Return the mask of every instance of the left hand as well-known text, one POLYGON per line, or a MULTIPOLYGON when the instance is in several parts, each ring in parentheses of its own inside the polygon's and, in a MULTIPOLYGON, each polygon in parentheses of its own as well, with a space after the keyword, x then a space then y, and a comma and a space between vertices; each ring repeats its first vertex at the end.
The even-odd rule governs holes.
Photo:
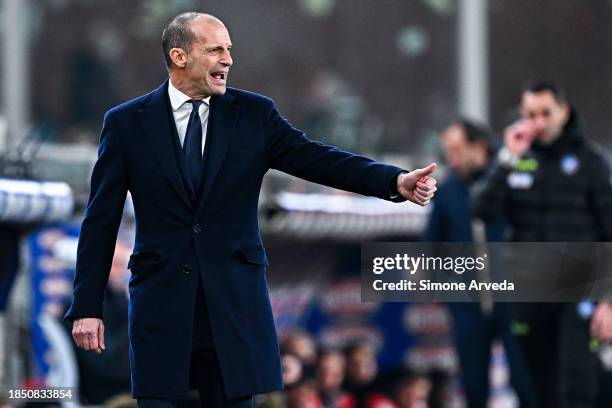
POLYGON ((433 177, 429 177, 429 174, 433 173, 436 168, 436 164, 432 163, 427 168, 417 169, 409 173, 401 173, 397 179, 397 191, 406 199, 422 206, 429 204, 436 190, 436 181, 433 177))

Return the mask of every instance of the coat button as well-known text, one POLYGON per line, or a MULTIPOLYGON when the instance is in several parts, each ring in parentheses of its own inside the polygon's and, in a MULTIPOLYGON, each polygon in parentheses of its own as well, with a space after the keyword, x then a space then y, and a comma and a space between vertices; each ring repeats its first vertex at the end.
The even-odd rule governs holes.
POLYGON ((187 275, 189 275, 191 273, 192 269, 190 265, 184 265, 182 268, 182 272, 187 275))
POLYGON ((193 232, 196 234, 200 234, 202 231, 203 230, 200 224, 195 224, 195 226, 193 228, 193 232))

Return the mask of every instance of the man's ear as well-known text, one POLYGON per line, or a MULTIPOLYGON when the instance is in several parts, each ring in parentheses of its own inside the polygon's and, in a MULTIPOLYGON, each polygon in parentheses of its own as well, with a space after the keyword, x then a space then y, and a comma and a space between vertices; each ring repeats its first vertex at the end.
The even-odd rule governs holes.
POLYGON ((561 107, 563 112, 564 120, 566 123, 569 119, 571 110, 569 103, 565 102, 564 101, 561 107))
POLYGON ((485 142, 477 141, 469 144, 468 154, 469 162, 469 167, 473 168, 477 168, 485 164, 486 164, 488 154, 487 145, 485 142))
POLYGON ((169 54, 170 58, 175 65, 180 68, 185 68, 187 61, 187 53, 181 48, 172 48, 169 52, 169 54))

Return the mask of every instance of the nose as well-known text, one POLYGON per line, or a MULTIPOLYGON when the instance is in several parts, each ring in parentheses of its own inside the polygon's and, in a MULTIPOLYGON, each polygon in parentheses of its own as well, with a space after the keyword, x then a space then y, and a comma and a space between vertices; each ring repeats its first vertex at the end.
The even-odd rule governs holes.
POLYGON ((547 127, 547 123, 546 119, 542 116, 539 116, 533 120, 533 124, 535 128, 539 131, 540 131, 546 128, 547 127))
POLYGON ((224 51, 221 61, 220 59, 220 63, 227 67, 229 67, 233 64, 233 60, 232 58, 229 50, 225 50, 225 53, 224 51))
POLYGON ((458 167, 459 158, 456 154, 450 153, 446 152, 448 153, 445 153, 445 160, 448 166, 453 169, 457 169, 458 167))

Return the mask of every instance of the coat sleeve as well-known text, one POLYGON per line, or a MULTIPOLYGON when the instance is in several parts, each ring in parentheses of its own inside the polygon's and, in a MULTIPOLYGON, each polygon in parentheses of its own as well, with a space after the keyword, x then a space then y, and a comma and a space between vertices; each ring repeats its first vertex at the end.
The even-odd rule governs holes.
POLYGON ((107 284, 115 248, 117 236, 127 192, 127 175, 125 162, 119 141, 118 132, 113 121, 113 115, 110 111, 105 116, 99 144, 98 155, 92 174, 90 195, 84 219, 80 233, 77 254, 77 263, 74 284, 72 305, 65 315, 65 319, 71 320, 88 317, 102 319, 102 315, 104 294, 107 284))
POLYGON ((505 219, 508 196, 508 189, 507 180, 510 170, 506 167, 498 163, 495 163, 485 180, 475 187, 471 202, 472 200, 473 215, 477 218, 481 219, 487 223, 495 223, 505 219))
POLYGON ((422 236, 422 240, 428 242, 447 242, 447 235, 445 232, 446 227, 448 224, 443 207, 444 200, 439 198, 441 196, 435 196, 433 202, 433 206, 428 219, 427 224, 422 236))
POLYGON ((596 155, 593 160, 593 168, 591 178, 592 184, 590 188, 589 195, 591 209, 595 218, 599 230, 599 240, 607 242, 612 240, 612 178, 609 164, 603 157, 596 155))
POLYGON ((266 129, 266 149, 270 167, 309 181, 360 194, 398 202, 405 201, 402 196, 397 196, 396 183, 397 176, 405 169, 380 163, 362 156, 356 155, 325 144, 308 139, 304 133, 291 126, 286 119, 282 117, 272 102, 270 101, 265 125, 266 129))

